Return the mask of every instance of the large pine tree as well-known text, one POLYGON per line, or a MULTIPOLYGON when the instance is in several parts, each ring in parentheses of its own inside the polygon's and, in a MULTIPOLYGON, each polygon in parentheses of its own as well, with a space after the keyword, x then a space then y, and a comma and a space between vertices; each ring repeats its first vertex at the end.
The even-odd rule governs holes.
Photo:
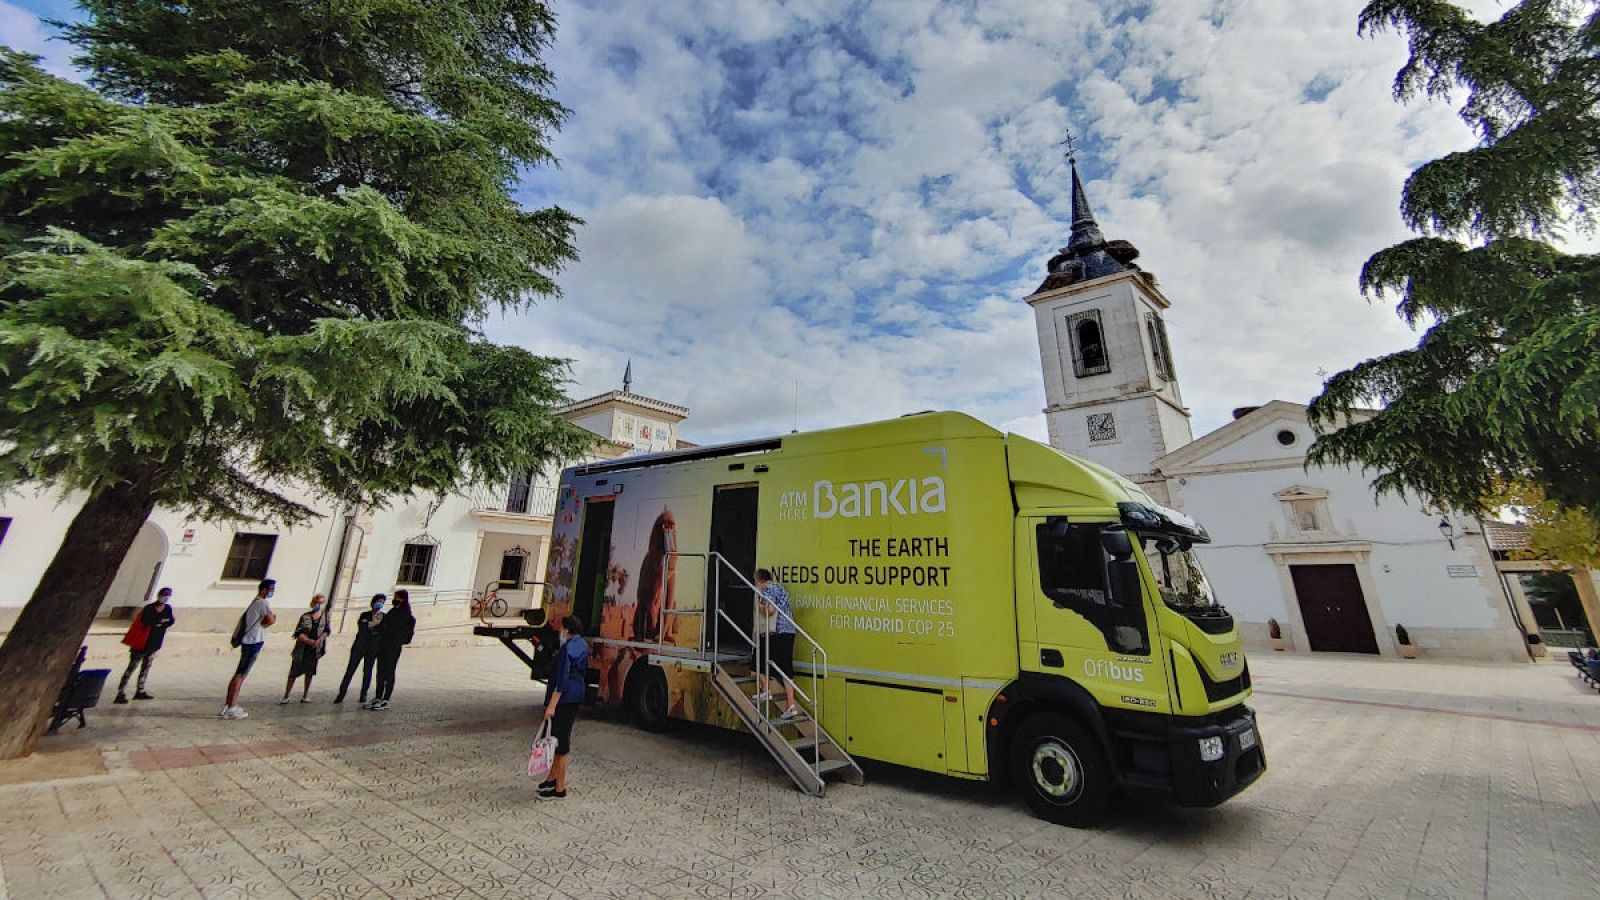
POLYGON ((1600 517, 1600 256, 1563 251, 1562 234, 1593 235, 1600 192, 1600 4, 1593 0, 1521 0, 1492 22, 1479 21, 1455 4, 1437 0, 1372 0, 1359 17, 1362 33, 1398 30, 1409 35, 1410 57, 1395 82, 1397 100, 1461 98, 1460 116, 1478 133, 1475 146, 1426 163, 1405 184, 1401 209, 1408 224, 1423 235, 1378 252, 1365 264, 1360 285, 1368 295, 1398 294, 1400 316, 1426 330, 1415 348, 1363 362, 1330 378, 1310 411, 1322 434, 1311 450, 1313 464, 1357 464, 1375 472, 1377 489, 1408 491, 1466 510, 1485 512, 1500 503, 1502 484, 1526 484, 1565 509, 1600 517), (1350 415, 1366 405, 1382 407, 1375 415, 1350 415))
POLYGON ((555 24, 543 3, 514 0, 357 0, 252 4, 221 0, 86 0, 87 21, 67 29, 91 86, 51 78, 23 54, 0 52, 0 490, 32 482, 78 492, 85 498, 56 556, 0 650, 0 759, 30 752, 78 647, 140 526, 158 503, 212 517, 302 520, 313 512, 276 488, 293 483, 333 502, 370 505, 409 491, 447 492, 469 478, 500 479, 581 450, 587 439, 553 413, 563 399, 564 363, 486 341, 475 328, 491 312, 555 294, 552 273, 573 258, 574 218, 560 209, 523 210, 509 195, 521 167, 550 163, 547 141, 566 113, 549 95, 552 77, 540 60, 555 24))

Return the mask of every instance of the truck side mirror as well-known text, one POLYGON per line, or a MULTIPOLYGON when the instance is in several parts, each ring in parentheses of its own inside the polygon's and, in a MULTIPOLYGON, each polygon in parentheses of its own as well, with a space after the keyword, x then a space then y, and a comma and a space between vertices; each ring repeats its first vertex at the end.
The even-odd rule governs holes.
POLYGON ((1130 559, 1134 553, 1131 541, 1126 530, 1118 529, 1107 529, 1100 532, 1102 549, 1116 561, 1125 561, 1130 559))

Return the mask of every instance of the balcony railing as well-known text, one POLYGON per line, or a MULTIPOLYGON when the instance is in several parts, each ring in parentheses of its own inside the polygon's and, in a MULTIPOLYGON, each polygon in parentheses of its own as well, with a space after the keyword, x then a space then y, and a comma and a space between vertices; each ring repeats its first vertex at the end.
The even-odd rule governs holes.
POLYGON ((464 492, 474 511, 523 516, 551 518, 554 514, 558 492, 554 484, 513 482, 509 484, 475 486, 464 492))

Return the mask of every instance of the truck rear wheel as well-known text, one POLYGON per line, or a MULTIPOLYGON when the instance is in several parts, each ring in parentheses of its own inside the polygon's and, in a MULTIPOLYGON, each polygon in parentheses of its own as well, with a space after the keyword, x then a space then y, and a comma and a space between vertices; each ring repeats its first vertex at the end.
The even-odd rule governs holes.
POLYGON ((633 676, 630 687, 631 705, 636 724, 644 730, 657 733, 669 730, 675 722, 669 715, 669 693, 665 674, 656 667, 647 665, 633 676))
POLYGON ((1066 717, 1047 713, 1033 716, 1021 725, 1012 741, 1012 766, 1014 779, 1033 813, 1049 822, 1076 827, 1092 826, 1102 820, 1115 791, 1110 770, 1100 746, 1084 728, 1066 717))

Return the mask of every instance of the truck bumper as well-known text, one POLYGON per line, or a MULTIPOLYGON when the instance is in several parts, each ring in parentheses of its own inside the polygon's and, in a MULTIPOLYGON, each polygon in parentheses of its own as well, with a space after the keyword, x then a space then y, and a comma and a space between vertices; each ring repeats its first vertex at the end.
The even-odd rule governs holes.
POLYGON ((1237 710, 1204 721, 1175 724, 1168 728, 1168 745, 1171 768, 1172 800, 1179 805, 1205 807, 1215 806, 1252 784, 1266 770, 1266 759, 1257 728, 1254 710, 1241 705, 1237 710))

